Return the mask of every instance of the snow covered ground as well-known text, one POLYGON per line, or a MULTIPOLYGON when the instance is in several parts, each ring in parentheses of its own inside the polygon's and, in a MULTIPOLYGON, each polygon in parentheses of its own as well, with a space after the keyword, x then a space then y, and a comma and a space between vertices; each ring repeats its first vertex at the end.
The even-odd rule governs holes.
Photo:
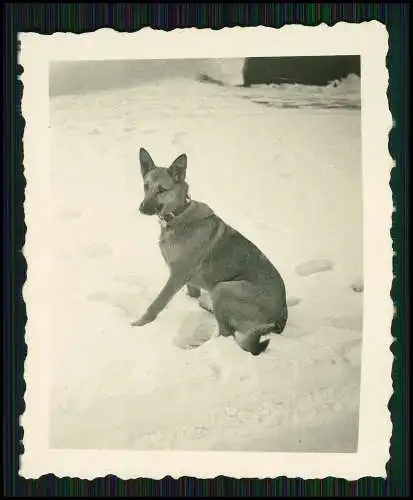
POLYGON ((358 78, 322 89, 290 86, 245 89, 207 84, 177 77, 143 82, 139 85, 79 95, 53 97, 50 109, 52 175, 50 189, 54 209, 51 219, 50 250, 53 261, 53 386, 51 402, 51 446, 59 448, 297 451, 354 452, 357 448, 363 293, 354 292, 351 285, 362 277, 361 133, 358 78), (209 337, 216 329, 214 318, 181 291, 152 325, 131 329, 130 322, 142 315, 169 275, 157 246, 159 228, 157 220, 137 213, 143 193, 138 156, 138 147, 146 147, 158 165, 167 165, 183 151, 188 155, 188 180, 192 197, 207 203, 227 222, 242 232, 266 253, 284 277, 292 306, 284 335, 274 336, 266 353, 255 358, 240 350, 231 339, 211 339, 196 349, 183 349, 194 334, 209 337), (332 270, 306 276, 297 272, 297 266, 317 258, 332 262, 332 270))

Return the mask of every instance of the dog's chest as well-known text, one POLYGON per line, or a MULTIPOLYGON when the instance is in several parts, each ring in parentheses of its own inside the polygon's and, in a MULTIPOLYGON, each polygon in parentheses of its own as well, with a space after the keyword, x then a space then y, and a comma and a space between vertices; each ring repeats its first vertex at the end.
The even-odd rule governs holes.
POLYGON ((210 235, 209 231, 205 231, 205 227, 183 225, 183 226, 168 228, 168 226, 162 228, 159 240, 159 246, 165 260, 168 265, 181 264, 188 266, 194 265, 204 253, 209 246, 210 240, 210 235))

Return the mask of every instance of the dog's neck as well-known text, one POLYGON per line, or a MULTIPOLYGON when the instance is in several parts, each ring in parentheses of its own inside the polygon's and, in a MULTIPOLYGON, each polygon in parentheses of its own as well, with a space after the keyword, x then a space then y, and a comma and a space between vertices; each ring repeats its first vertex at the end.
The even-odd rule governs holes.
POLYGON ((189 195, 186 195, 185 201, 183 205, 175 210, 169 213, 162 216, 158 216, 159 218, 160 223, 162 227, 165 227, 175 220, 178 217, 184 214, 184 213, 189 207, 192 201, 189 195))

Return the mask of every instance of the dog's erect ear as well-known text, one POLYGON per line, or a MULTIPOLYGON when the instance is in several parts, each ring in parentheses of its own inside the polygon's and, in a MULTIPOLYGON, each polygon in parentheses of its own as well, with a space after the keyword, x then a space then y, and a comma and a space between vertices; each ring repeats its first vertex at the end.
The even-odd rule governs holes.
POLYGON ((187 162, 187 158, 186 154, 183 154, 176 158, 168 170, 176 182, 181 182, 185 179, 186 175, 187 162))
POLYGON ((139 155, 142 176, 145 177, 148 172, 156 167, 151 157, 147 151, 143 148, 140 148, 139 155))

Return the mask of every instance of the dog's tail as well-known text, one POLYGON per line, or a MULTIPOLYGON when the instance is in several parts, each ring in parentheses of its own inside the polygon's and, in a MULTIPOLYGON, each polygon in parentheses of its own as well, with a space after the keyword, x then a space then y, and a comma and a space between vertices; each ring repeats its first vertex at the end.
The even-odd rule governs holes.
POLYGON ((275 331, 275 323, 271 323, 267 324, 260 325, 245 333, 239 333, 235 334, 235 339, 238 345, 245 351, 249 352, 253 355, 256 356, 260 354, 266 350, 271 340, 268 339, 261 341, 261 336, 271 333, 275 331))

